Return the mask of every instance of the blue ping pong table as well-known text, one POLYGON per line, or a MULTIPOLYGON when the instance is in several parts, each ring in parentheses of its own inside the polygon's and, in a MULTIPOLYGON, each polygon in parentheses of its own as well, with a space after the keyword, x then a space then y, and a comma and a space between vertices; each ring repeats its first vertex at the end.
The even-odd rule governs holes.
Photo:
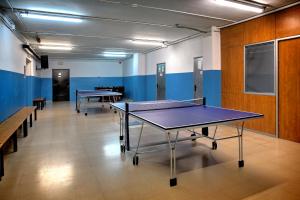
POLYGON ((125 132, 125 144, 121 144, 121 151, 134 149, 133 165, 138 165, 139 159, 139 148, 164 144, 168 144, 170 151, 170 186, 174 186, 177 185, 176 171, 176 144, 179 142, 189 140, 193 140, 204 137, 212 140, 212 149, 217 149, 217 141, 227 139, 238 138, 239 150, 239 156, 238 167, 244 167, 243 152, 243 137, 244 124, 246 120, 263 117, 262 114, 241 111, 210 106, 205 105, 205 98, 203 98, 201 102, 193 100, 185 101, 164 100, 164 101, 137 102, 129 103, 114 103, 110 104, 120 113, 120 139, 123 139, 123 132, 125 132), (165 141, 140 145, 141 138, 143 133, 143 129, 145 124, 155 127, 167 136, 167 141, 165 141), (130 146, 129 135, 129 117, 133 117, 141 122, 141 128, 139 134, 138 142, 137 146, 133 147, 130 146), (237 127, 237 135, 222 137, 216 137, 217 129, 219 124, 235 123, 237 127), (210 136, 207 131, 200 133, 196 132, 195 129, 202 128, 207 129, 208 126, 215 126, 213 136, 210 136), (192 133, 190 137, 180 138, 178 137, 181 131, 188 131, 192 133), (172 139, 172 134, 175 134, 175 139, 172 139))
MULTIPOLYGON (((108 102, 109 103, 116 102, 116 98, 119 96, 123 96, 122 95, 121 93, 105 90, 76 90, 76 110, 79 114, 81 111, 81 104, 83 99, 85 99, 88 101, 93 98, 97 98, 100 99, 102 104, 107 102, 104 101, 104 99, 107 98, 108 102)), ((86 116, 87 114, 87 108, 85 114, 86 116)))

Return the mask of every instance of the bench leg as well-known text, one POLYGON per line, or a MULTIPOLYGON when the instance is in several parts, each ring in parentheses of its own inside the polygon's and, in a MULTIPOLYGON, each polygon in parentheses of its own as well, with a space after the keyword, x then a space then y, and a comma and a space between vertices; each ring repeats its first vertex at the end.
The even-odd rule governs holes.
POLYGON ((3 152, 4 154, 3 148, 0 148, 0 182, 1 180, 1 179, 4 175, 4 157, 3 152))
POLYGON ((32 122, 32 114, 30 114, 30 126, 31 128, 33 123, 32 122))
POLYGON ((28 133, 28 126, 27 122, 28 124, 27 119, 25 119, 23 123, 23 131, 24 137, 27 137, 28 133))
POLYGON ((17 137, 17 130, 13 135, 13 146, 14 152, 17 152, 18 150, 17 137))
POLYGON ((34 111, 34 119, 36 122, 37 118, 37 107, 34 111))

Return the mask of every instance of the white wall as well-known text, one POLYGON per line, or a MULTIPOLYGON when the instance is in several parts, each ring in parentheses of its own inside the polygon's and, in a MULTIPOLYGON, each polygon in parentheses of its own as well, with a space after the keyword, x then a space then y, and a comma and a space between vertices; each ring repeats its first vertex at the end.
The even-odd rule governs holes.
POLYGON ((178 73, 191 72, 193 71, 194 59, 196 57, 203 56, 204 60, 203 61, 203 66, 205 70, 212 69, 212 36, 206 37, 199 37, 189 40, 157 50, 146 54, 146 72, 148 75, 152 74, 156 74, 156 64, 166 62, 166 73, 178 73))
POLYGON ((49 59, 49 69, 43 70, 41 70, 41 77, 52 77, 52 69, 70 69, 70 76, 73 77, 122 77, 123 75, 123 64, 118 61, 111 61, 97 60, 69 59, 49 59))
POLYGON ((22 42, 5 26, 1 20, 0 21, 0 42, 1 46, 0 51, 0 69, 8 71, 20 73, 24 74, 24 66, 26 66, 26 59, 27 57, 31 61, 31 65, 26 70, 26 75, 31 76, 37 76, 38 74, 36 70, 36 65, 40 65, 37 62, 22 49, 22 42))
POLYGON ((135 53, 131 58, 127 59, 123 62, 123 76, 125 77, 129 76, 144 75, 146 74, 146 55, 141 53, 135 53))

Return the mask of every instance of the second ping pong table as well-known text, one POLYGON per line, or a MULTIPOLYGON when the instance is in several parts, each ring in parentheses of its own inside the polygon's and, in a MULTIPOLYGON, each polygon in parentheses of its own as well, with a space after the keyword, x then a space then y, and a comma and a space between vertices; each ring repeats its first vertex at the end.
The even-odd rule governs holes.
POLYGON ((121 145, 121 152, 130 151, 132 147, 134 150, 133 165, 138 165, 139 159, 139 148, 164 144, 168 144, 170 151, 170 186, 174 186, 177 185, 176 169, 176 144, 181 141, 192 140, 204 137, 212 140, 212 149, 217 149, 217 141, 227 139, 238 138, 239 150, 239 156, 238 167, 244 167, 243 152, 243 133, 245 121, 250 119, 263 117, 262 114, 241 111, 210 106, 205 105, 205 99, 204 97, 200 103, 193 100, 189 101, 177 101, 171 100, 144 102, 122 103, 115 103, 111 104, 115 109, 119 111, 120 117, 120 139, 123 139, 123 134, 125 130, 125 144, 121 145), (152 143, 141 145, 140 143, 143 132, 144 124, 147 124, 156 128, 167 135, 167 141, 152 143), (141 122, 141 126, 137 146, 133 147, 130 146, 129 135, 129 117, 133 117, 141 122), (223 124, 233 123, 236 122, 237 135, 216 138, 217 129, 218 125, 223 124), (209 136, 208 131, 205 131, 201 133, 196 132, 195 129, 200 128, 208 130, 207 126, 217 126, 214 130, 213 136, 209 136), (181 131, 187 131, 192 132, 191 137, 180 138, 178 137, 181 131), (175 139, 171 139, 171 134, 175 134, 175 139))
MULTIPOLYGON (((99 98, 101 103, 105 103, 105 98, 108 98, 108 103, 116 102, 116 97, 122 96, 122 94, 117 92, 110 91, 104 90, 76 90, 76 110, 79 114, 81 111, 81 104, 83 99, 85 99, 88 101, 93 98, 99 98)), ((85 114, 86 116, 87 114, 87 108, 85 114)))

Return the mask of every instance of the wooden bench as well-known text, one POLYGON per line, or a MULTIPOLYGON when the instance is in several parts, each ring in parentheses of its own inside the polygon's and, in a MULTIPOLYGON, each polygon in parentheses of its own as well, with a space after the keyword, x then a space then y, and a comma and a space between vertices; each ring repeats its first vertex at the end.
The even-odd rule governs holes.
POLYGON ((44 106, 45 108, 46 102, 46 98, 40 97, 41 98, 37 98, 33 99, 33 106, 37 106, 38 109, 43 110, 44 106))
POLYGON ((25 107, 21 109, 14 114, 10 117, 0 124, 0 182, 3 175, 4 177, 4 147, 5 143, 11 139, 13 140, 13 148, 15 153, 18 149, 17 144, 17 131, 22 125, 24 137, 27 137, 28 133, 28 122, 27 118, 29 117, 30 123, 29 123, 31 128, 32 126, 32 122, 33 114, 34 112, 34 119, 37 120, 37 109, 35 106, 25 107))

